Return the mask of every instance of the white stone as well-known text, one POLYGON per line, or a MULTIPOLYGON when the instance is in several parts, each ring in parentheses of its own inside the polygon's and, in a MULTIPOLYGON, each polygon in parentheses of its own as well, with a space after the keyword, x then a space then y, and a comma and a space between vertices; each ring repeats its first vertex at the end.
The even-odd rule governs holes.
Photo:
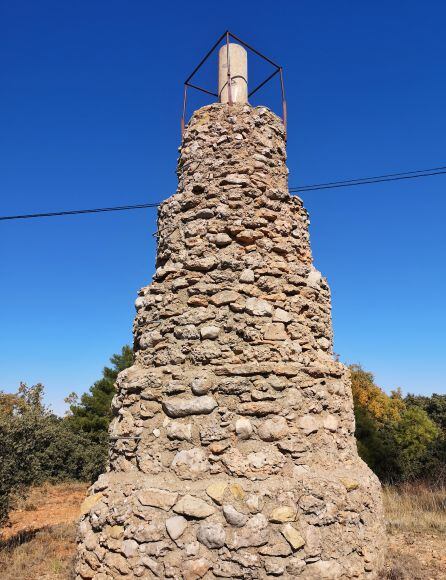
POLYGON ((291 314, 285 310, 280 308, 276 308, 274 312, 273 318, 273 322, 282 322, 286 324, 290 322, 294 319, 293 318, 291 314))
POLYGON ((273 308, 272 304, 263 299, 259 299, 254 297, 249 297, 246 301, 245 309, 249 314, 257 316, 271 316, 273 312, 273 308))
POLYGON ((260 438, 265 441, 277 441, 281 439, 287 435, 288 431, 288 427, 287 422, 285 418, 280 416, 276 416, 266 420, 262 422, 258 428, 257 432, 260 438))
POLYGON ((255 276, 254 271, 249 269, 246 269, 242 271, 239 281, 242 283, 253 283, 255 280, 255 276))
POLYGON ((329 414, 330 415, 325 416, 323 420, 323 427, 329 431, 334 432, 338 429, 339 423, 337 418, 333 415, 329 414))
POLYGON ((201 337, 203 340, 208 339, 213 340, 217 338, 220 332, 220 328, 218 326, 210 325, 211 326, 206 326, 201 328, 200 331, 201 337))
POLYGON ((240 439, 249 439, 253 432, 253 428, 251 422, 248 418, 238 418, 235 424, 236 433, 240 439))
POLYGON ((308 435, 319 430, 319 426, 317 419, 311 415, 306 415, 302 416, 299 420, 299 427, 303 430, 306 435, 308 435))
POLYGON ((171 518, 167 519, 165 523, 167 531, 171 539, 174 540, 178 539, 184 532, 188 524, 186 519, 182 516, 178 515, 179 516, 172 516, 171 518))
POLYGON ((174 439, 191 441, 192 437, 192 424, 188 423, 170 422, 167 426, 166 432, 169 439, 174 439))
POLYGON ((194 448, 187 450, 182 450, 176 453, 171 465, 172 468, 179 477, 190 478, 206 472, 210 469, 210 465, 208 461, 206 452, 201 448, 194 448))

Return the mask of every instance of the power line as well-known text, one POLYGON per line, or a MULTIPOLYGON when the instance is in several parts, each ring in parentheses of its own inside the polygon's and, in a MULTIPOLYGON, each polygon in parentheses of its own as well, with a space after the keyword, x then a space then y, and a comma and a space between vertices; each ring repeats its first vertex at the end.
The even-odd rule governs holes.
MULTIPOLYGON (((315 184, 306 185, 298 187, 290 187, 289 191, 293 193, 313 191, 363 185, 401 180, 405 180, 446 174, 446 166, 443 166, 435 168, 388 174, 376 176, 337 181, 315 184)), ((75 210, 17 215, 0 216, 0 221, 49 217, 97 213, 119 211, 159 207, 160 203, 145 203, 141 204, 75 210)))
POLYGON ((73 210, 54 212, 40 213, 6 216, 0 216, 0 220, 8 220, 27 219, 45 217, 50 217, 96 213, 128 210, 159 207, 160 203, 146 203, 144 204, 139 204, 123 206, 118 206, 101 208, 97 208, 77 210, 73 210))

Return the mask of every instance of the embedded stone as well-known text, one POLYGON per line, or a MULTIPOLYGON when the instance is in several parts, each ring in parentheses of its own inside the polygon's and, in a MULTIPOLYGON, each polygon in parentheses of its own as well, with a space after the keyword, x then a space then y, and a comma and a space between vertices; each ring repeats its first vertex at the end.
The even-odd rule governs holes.
POLYGON ((244 489, 242 488, 240 484, 236 483, 233 483, 229 485, 229 489, 231 494, 236 500, 240 500, 240 501, 244 499, 245 495, 244 489))
POLYGON ((226 491, 228 486, 226 482, 222 481, 218 481, 213 483, 206 488, 206 492, 208 496, 212 498, 217 504, 221 505, 226 491))
POLYGON ((225 544, 226 534, 224 529, 222 525, 218 523, 212 522, 204 522, 200 524, 197 533, 197 540, 208 548, 211 549, 216 549, 221 548, 225 544))
POLYGON ((166 432, 168 439, 173 439, 191 441, 192 437, 192 424, 188 423, 171 422, 167 425, 166 432))
POLYGON ((281 341, 286 340, 289 338, 283 323, 275 323, 267 324, 264 330, 264 340, 281 341))
POLYGON ((241 296, 237 292, 228 290, 224 290, 213 295, 210 299, 211 303, 217 306, 221 306, 229 304, 238 300, 241 296))
POLYGON ((253 283, 255 280, 255 276, 254 271, 249 269, 244 269, 246 270, 243 270, 240 276, 239 281, 242 283, 253 283))
POLYGON ((211 566, 211 562, 205 558, 201 558, 193 560, 186 560, 183 565, 183 576, 182 576, 184 580, 196 580, 203 577, 207 573, 211 566))
POLYGON ((103 497, 103 493, 97 493, 91 495, 84 499, 83 503, 81 504, 80 513, 82 515, 89 513, 92 507, 93 508, 103 497))
POLYGON ((282 527, 281 532, 285 538, 289 543, 294 552, 295 551, 301 548, 305 545, 305 541, 299 532, 291 524, 287 523, 282 527))
POLYGON ((269 517, 269 521, 275 523, 281 523, 294 521, 296 518, 296 510, 289 506, 280 506, 271 511, 269 517))
POLYGON ((213 340, 217 338, 220 332, 220 328, 218 326, 210 325, 211 326, 206 326, 201 328, 200 331, 201 337, 203 340, 208 339, 213 340))
POLYGON ((173 511, 178 514, 186 516, 197 519, 203 519, 211 515, 215 512, 215 509, 204 501, 198 498, 188 495, 184 495, 173 507, 173 511))
POLYGON ((285 418, 280 416, 276 416, 278 417, 273 417, 262 422, 258 428, 257 432, 260 438, 265 441, 277 441, 281 439, 287 435, 288 431, 288 426, 287 422, 285 418))
POLYGON ((318 421, 311 415, 306 415, 302 416, 299 420, 299 427, 303 430, 306 435, 308 435, 314 432, 318 431, 319 427, 318 421))
POLYGON ((132 558, 132 557, 137 555, 139 546, 137 542, 132 539, 128 539, 123 542, 122 547, 122 552, 125 556, 127 558, 132 558))
POLYGON ((274 311, 273 319, 272 317, 273 322, 279 322, 287 324, 293 320, 293 318, 291 314, 283 309, 277 307, 274 311))
POLYGON ((178 476, 186 479, 190 479, 204 473, 210 469, 210 465, 208 461, 206 452, 201 448, 194 448, 187 450, 182 450, 176 453, 171 465, 172 468, 178 476))
POLYGON ((215 242, 218 247, 224 247, 228 245, 232 242, 231 237, 224 233, 218 233, 215 239, 215 242))
POLYGON ((212 412, 218 405, 214 398, 210 396, 201 396, 190 399, 180 398, 179 397, 166 400, 163 403, 163 410, 170 418, 178 418, 193 415, 208 414, 212 412))
POLYGON ((232 529, 227 545, 229 549, 240 550, 238 549, 249 547, 256 547, 261 546, 267 543, 269 538, 268 524, 264 514, 256 514, 249 519, 244 527, 232 529))
POLYGON ((359 488, 359 482, 355 480, 346 478, 341 478, 340 480, 342 484, 343 484, 347 491, 352 491, 359 488))
POLYGON ((212 382, 205 377, 198 377, 193 379, 191 383, 191 389, 193 394, 198 396, 207 394, 211 390, 212 386, 212 382))
POLYGON ((260 299, 253 297, 251 297, 246 300, 245 309, 249 314, 256 316, 272 316, 273 311, 274 309, 272 304, 262 299, 260 299))
POLYGON ((145 506, 149 506, 159 508, 166 511, 170 510, 177 500, 178 494, 167 491, 162 489, 154 488, 149 488, 141 491, 137 494, 137 498, 141 504, 145 506))
POLYGON ((249 439, 253 432, 253 428, 250 420, 246 418, 241 418, 236 421, 235 425, 236 433, 240 439, 249 439))
POLYGON ((179 516, 173 516, 167 519, 165 523, 167 532, 172 540, 176 540, 183 534, 186 529, 188 524, 186 519, 182 516, 178 515, 179 516))
POLYGON ((248 519, 248 516, 244 514, 239 512, 230 504, 223 505, 223 514, 227 522, 232 525, 237 527, 241 527, 245 525, 248 519))
POLYGON ((338 429, 339 423, 337 418, 333 415, 328 415, 324 417, 323 422, 323 427, 329 431, 334 432, 338 429))

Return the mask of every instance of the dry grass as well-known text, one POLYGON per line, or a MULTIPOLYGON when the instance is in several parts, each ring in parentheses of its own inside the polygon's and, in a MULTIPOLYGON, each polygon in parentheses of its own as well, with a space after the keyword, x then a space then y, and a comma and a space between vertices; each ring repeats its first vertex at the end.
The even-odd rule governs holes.
POLYGON ((384 488, 384 502, 386 514, 388 537, 388 549, 385 569, 380 578, 388 580, 444 580, 446 576, 446 488, 441 486, 434 487, 421 483, 384 488))
POLYGON ((384 498, 388 531, 428 532, 432 532, 440 534, 446 534, 446 486, 433 487, 422 483, 384 488, 384 498))
MULTIPOLYGON (((70 580, 73 576, 73 558, 75 551, 75 521, 87 488, 85 484, 73 483, 58 485, 47 485, 31 490, 26 499, 18 502, 11 516, 12 525, 5 530, 0 545, 0 580, 70 580)), ((384 488, 384 498, 388 528, 388 549, 386 565, 380 577, 384 580, 446 580, 446 489, 418 484, 384 488)))
POLYGON ((20 536, 8 541, 0 551, 0 567, 2 580, 65 580, 73 578, 73 555, 75 548, 75 526, 73 522, 69 524, 60 524, 32 532, 23 532, 20 536))

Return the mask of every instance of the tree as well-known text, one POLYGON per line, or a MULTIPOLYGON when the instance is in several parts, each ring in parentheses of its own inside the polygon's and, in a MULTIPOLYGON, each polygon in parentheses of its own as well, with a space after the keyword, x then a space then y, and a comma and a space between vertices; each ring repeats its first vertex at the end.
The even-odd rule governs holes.
POLYGON ((133 352, 131 347, 127 345, 121 349, 121 353, 112 355, 110 359, 113 367, 104 367, 102 378, 97 381, 90 387, 89 392, 82 395, 79 403, 76 393, 71 393, 66 400, 70 405, 71 416, 69 418, 73 429, 87 433, 95 440, 102 443, 107 434, 108 426, 111 419, 111 402, 115 392, 115 388, 114 384, 119 373, 130 366, 133 361, 133 352))
POLYGON ((356 424, 356 434, 359 454, 383 481, 394 482, 410 479, 420 476, 432 455, 432 451, 438 443, 440 431, 423 408, 408 405, 398 389, 389 396, 375 384, 373 374, 364 370, 358 365, 351 365, 351 372, 356 424))
POLYGON ((12 494, 21 495, 28 486, 41 483, 47 480, 58 481, 70 479, 90 480, 96 477, 103 467, 102 448, 84 434, 73 431, 65 419, 56 416, 43 403, 43 386, 39 384, 29 387, 22 382, 17 393, 12 395, 0 392, 0 523, 6 519, 9 509, 12 494))

